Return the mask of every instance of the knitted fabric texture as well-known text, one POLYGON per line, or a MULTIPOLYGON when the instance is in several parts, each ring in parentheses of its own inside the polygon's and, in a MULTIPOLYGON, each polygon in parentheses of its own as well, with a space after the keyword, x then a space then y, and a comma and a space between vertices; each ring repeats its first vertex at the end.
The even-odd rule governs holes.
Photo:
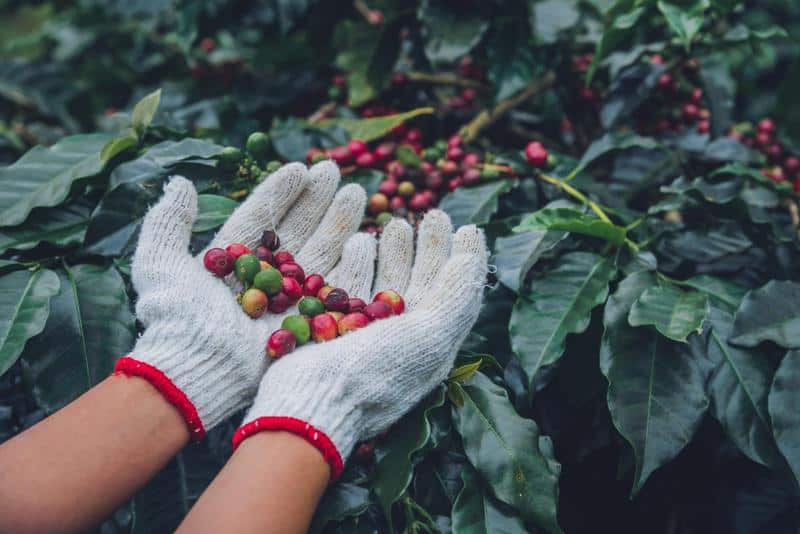
MULTIPOLYGON (((253 405, 245 418, 245 424, 263 417, 289 417, 303 421, 329 436, 342 458, 347 458, 355 444, 386 429, 410 409, 448 375, 459 347, 478 317, 487 268, 487 250, 482 232, 472 225, 461 228, 452 239, 452 251, 435 277, 427 273, 410 277, 416 280, 430 280, 430 285, 419 289, 424 295, 411 310, 401 315, 373 322, 369 326, 328 342, 307 344, 273 363, 263 380, 253 405)), ((419 257, 414 268, 435 269, 440 260, 423 261, 419 257)), ((439 245, 423 244, 419 251, 442 253, 439 245)), ((397 259, 408 263, 398 270, 411 269, 413 258, 403 254, 397 259)), ((384 254, 383 247, 399 241, 381 240, 378 255, 384 254)), ((433 218, 447 218, 442 212, 433 212, 433 218)), ((408 286, 395 286, 402 294, 408 286)), ((365 264, 359 272, 367 272, 371 269, 365 264)), ((445 228, 440 219, 436 227, 445 228)), ((399 247, 405 248, 404 237, 399 247)))
MULTIPOLYGON (((193 258, 188 251, 191 231, 197 212, 197 194, 191 182, 181 177, 173 177, 165 187, 164 195, 145 217, 132 267, 132 280, 138 294, 136 312, 145 329, 129 357, 158 370, 187 397, 195 408, 205 430, 209 430, 251 401, 269 362, 265 355, 266 340, 286 314, 267 314, 256 321, 248 317, 237 303, 230 287, 204 269, 201 255, 193 258)), ((249 246, 257 245, 262 232, 285 219, 319 221, 315 228, 305 228, 289 238, 300 246, 300 240, 307 239, 306 245, 336 233, 340 234, 317 264, 333 266, 339 259, 346 240, 355 230, 353 222, 342 226, 341 222, 359 220, 364 208, 365 194, 359 186, 347 186, 334 198, 331 190, 339 183, 339 172, 335 165, 327 162, 307 171, 303 165, 290 163, 268 177, 232 215, 210 245, 225 247, 229 242, 241 242, 249 246), (322 183, 326 189, 325 195, 315 196, 303 192, 322 183), (312 174, 318 177, 316 182, 309 180, 312 174), (329 210, 336 215, 327 218, 329 210)))

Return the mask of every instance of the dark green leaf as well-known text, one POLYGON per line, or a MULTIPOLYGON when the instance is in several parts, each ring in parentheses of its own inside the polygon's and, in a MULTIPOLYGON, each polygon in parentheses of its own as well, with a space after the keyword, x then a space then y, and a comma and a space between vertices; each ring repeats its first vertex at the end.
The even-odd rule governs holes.
POLYGON ((622 244, 625 240, 627 232, 625 228, 615 225, 610 222, 604 221, 591 214, 586 214, 574 209, 566 208, 544 208, 526 216, 513 231, 518 232, 533 230, 559 230, 597 237, 604 239, 616 245, 622 244))
POLYGON ((33 393, 39 406, 49 413, 58 410, 110 374, 117 359, 131 351, 135 337, 135 325, 123 279, 112 266, 107 268, 84 264, 60 270, 58 274, 61 284, 58 294, 51 301, 51 311, 43 332, 29 342, 23 357, 26 380, 33 386, 33 393))
POLYGON ((35 208, 26 222, 19 226, 0 230, 0 252, 10 249, 21 250, 29 250, 44 241, 57 246, 67 246, 82 242, 87 227, 93 203, 84 198, 80 198, 75 201, 56 208, 35 208))
POLYGON ((320 127, 326 128, 337 126, 343 128, 348 134, 351 139, 358 139, 368 142, 381 138, 397 126, 417 116, 434 113, 434 109, 429 107, 424 107, 411 110, 407 112, 372 118, 360 119, 329 119, 318 123, 320 127))
POLYGON ((691 333, 702 333, 704 324, 709 312, 707 296, 703 293, 695 291, 685 292, 673 284, 665 284, 648 288, 641 294, 633 304, 628 315, 628 321, 631 326, 652 325, 664 336, 675 341, 684 342, 691 333))
POLYGON ((498 101, 509 98, 529 85, 533 78, 536 66, 534 59, 533 49, 529 44, 529 35, 526 27, 519 20, 514 20, 494 28, 487 40, 486 51, 489 61, 487 74, 495 89, 494 100, 498 101))
POLYGON ((681 344, 668 341, 653 329, 630 327, 627 319, 632 305, 644 291, 656 285, 654 275, 642 270, 624 279, 606 304, 604 315, 604 332, 601 344, 600 357, 601 370, 609 382, 607 400, 613 423, 619 432, 632 447, 635 458, 635 470, 632 493, 637 494, 651 473, 674 458, 692 438, 708 406, 704 390, 703 375, 692 357, 681 344))
POLYGON ((578 22, 579 16, 579 12, 576 1, 571 0, 546 0, 539 2, 529 1, 531 12, 530 22, 532 31, 539 42, 550 44, 556 42, 558 37, 559 33, 571 28, 578 22))
POLYGON ((617 0, 610 11, 610 22, 604 30, 601 39, 597 41, 593 58, 586 75, 586 83, 590 84, 594 76, 599 63, 610 53, 631 37, 639 20, 646 11, 645 7, 634 7, 634 2, 627 0, 617 0))
POLYGON ((340 482, 329 487, 316 509, 313 521, 309 531, 315 533, 322 531, 323 527, 331 521, 339 521, 345 518, 359 515, 370 505, 369 490, 351 483, 340 482))
POLYGON ((463 225, 470 224, 481 225, 487 223, 497 210, 499 197, 511 189, 511 183, 507 180, 500 180, 474 187, 460 188, 444 197, 440 203, 439 208, 447 212, 456 228, 463 225))
POLYGON ((658 8, 664 16, 673 31, 677 35, 687 52, 690 48, 693 40, 701 28, 705 19, 704 14, 711 4, 710 0, 692 0, 687 4, 686 2, 678 3, 666 0, 658 0, 657 4, 658 8))
POLYGON ((0 170, 0 226, 9 226, 18 224, 24 221, 34 207, 52 207, 62 202, 68 194, 74 182, 97 175, 104 167, 99 155, 103 147, 112 137, 108 134, 90 134, 65 137, 53 146, 47 148, 40 146, 34 147, 13 164, 0 170))
POLYGON ((114 139, 108 142, 103 148, 100 155, 101 161, 105 164, 118 155, 130 149, 138 146, 139 140, 135 135, 129 134, 114 139))
POLYGON ((398 35, 401 29, 396 20, 384 24, 374 25, 347 20, 343 20, 336 25, 335 41, 339 52, 336 58, 337 65, 347 73, 347 82, 348 99, 351 105, 358 106, 375 97, 387 85, 391 71, 398 54, 401 40, 398 35))
POLYGON ((538 231, 524 232, 496 238, 494 247, 495 251, 493 262, 497 269, 497 279, 515 292, 519 293, 528 272, 543 253, 553 248, 566 235, 561 231, 538 231))
POLYGON ((689 279, 684 282, 684 284, 703 292, 709 296, 712 303, 725 309, 731 312, 735 311, 738 307, 747 290, 741 286, 727 280, 708 275, 702 274, 689 279))
POLYGON ((778 38, 789 38, 789 35, 785 29, 776 25, 771 26, 762 30, 758 30, 752 29, 743 24, 737 24, 728 30, 723 37, 724 41, 737 42, 742 42, 747 41, 754 45, 758 41, 768 40, 778 38))
POLYGON ((712 229, 684 230, 673 234, 667 238, 664 244, 664 254, 668 256, 685 259, 697 263, 708 263, 728 255, 742 252, 751 247, 753 243, 743 232, 740 225, 731 221, 718 222, 712 229))
POLYGON ((600 157, 612 151, 630 149, 636 147, 647 149, 655 149, 659 147, 659 144, 651 138, 642 137, 634 134, 615 134, 609 133, 595 141, 587 148, 573 173, 574 175, 583 170, 590 164, 600 157))
POLYGON ((800 351, 789 350, 777 370, 769 393, 768 402, 769 412, 774 430, 775 439, 779 448, 789 464, 794 474, 796 480, 800 481, 800 395, 798 395, 798 384, 800 384, 800 351))
POLYGON ((214 229, 222 225, 239 204, 230 198, 216 195, 206 194, 198 195, 198 214, 192 230, 194 232, 203 232, 214 229))
POLYGON ((50 300, 59 290, 59 280, 54 272, 46 269, 36 271, 22 270, 13 271, 0 277, 0 374, 5 373, 17 360, 29 339, 40 333, 45 326, 50 310, 50 300))
POLYGON ((138 138, 142 139, 146 130, 150 125, 159 105, 161 97, 161 88, 143 97, 135 106, 131 114, 131 125, 138 138))
POLYGON ((477 373, 469 384, 455 386, 460 391, 463 404, 459 407, 453 406, 453 419, 456 429, 462 437, 465 451, 470 461, 491 489, 494 496, 514 508, 525 521, 550 532, 561 532, 557 521, 558 481, 561 467, 554 457, 552 443, 548 437, 542 435, 534 422, 519 416, 515 411, 505 390, 492 382, 483 374, 477 373))
POLYGON ((567 335, 583 332, 589 325, 592 309, 606 301, 608 287, 616 272, 612 262, 597 255, 584 252, 572 252, 561 257, 558 263, 540 279, 534 280, 530 293, 517 299, 508 326, 512 347, 526 373, 532 393, 539 390, 546 385, 547 368, 557 362, 564 353, 567 335))
POLYGON ((471 468, 467 468, 462 471, 461 475, 463 486, 453 505, 452 512, 452 524, 453 532, 460 534, 524 534, 528 531, 518 516, 501 509, 494 497, 486 490, 478 474, 471 468))
POLYGON ((360 169, 342 177, 342 183, 357 183, 363 187, 368 197, 377 192, 380 185, 385 179, 385 175, 380 171, 372 169, 360 169))
POLYGON ((425 55, 433 64, 452 62, 467 54, 479 43, 489 26, 489 21, 475 10, 464 9, 460 6, 451 4, 443 0, 422 0, 418 12, 424 34, 424 45, 425 55))
POLYGON ((800 284, 792 281, 781 281, 771 280, 760 288, 746 293, 736 313, 730 341, 738 345, 753 347, 764 341, 771 341, 786 348, 800 348, 800 284))

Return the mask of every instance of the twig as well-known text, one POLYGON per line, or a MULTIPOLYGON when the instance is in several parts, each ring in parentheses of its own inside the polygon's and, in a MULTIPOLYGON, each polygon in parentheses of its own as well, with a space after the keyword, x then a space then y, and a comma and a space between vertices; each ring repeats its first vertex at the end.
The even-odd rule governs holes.
POLYGON ((500 102, 491 110, 484 110, 480 113, 461 129, 460 134, 464 141, 469 142, 473 140, 485 129, 494 123, 507 112, 523 103, 534 96, 553 85, 556 78, 553 72, 549 71, 542 77, 534 81, 525 89, 514 96, 500 102))
POLYGON ((328 113, 336 108, 337 104, 336 102, 327 102, 321 106, 313 113, 307 118, 308 123, 313 123, 317 122, 326 118, 328 113))
POLYGON ((541 173, 537 176, 544 181, 558 187, 583 204, 587 206, 595 212, 599 218, 605 222, 611 223, 610 219, 600 206, 573 187, 563 181, 548 175, 541 173))
POLYGON ((437 85, 450 85, 469 88, 488 90, 488 86, 480 82, 466 78, 459 77, 454 74, 444 73, 433 74, 421 72, 409 72, 405 74, 408 81, 419 83, 427 83, 437 85))

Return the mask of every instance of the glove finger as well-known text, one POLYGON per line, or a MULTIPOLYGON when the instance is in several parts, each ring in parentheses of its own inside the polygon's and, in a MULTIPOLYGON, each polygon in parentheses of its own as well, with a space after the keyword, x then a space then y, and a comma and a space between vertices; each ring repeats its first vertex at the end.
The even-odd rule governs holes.
POLYGON ((375 284, 373 289, 374 293, 392 288, 403 295, 408 285, 414 255, 413 244, 413 230, 407 222, 399 218, 395 218, 385 225, 379 242, 377 271, 375 284))
POLYGON ((404 297, 409 310, 414 309, 430 289, 435 279, 450 255, 453 228, 449 216, 441 210, 431 210, 425 216, 420 226, 417 241, 417 249, 408 289, 404 297))
POLYGON ((339 261, 344 244, 359 228, 366 202, 366 194, 362 187, 356 184, 349 184, 340 189, 324 216, 318 227, 297 255, 297 261, 307 273, 314 273, 327 274, 339 261))
POLYGON ((173 176, 164 187, 164 194, 156 204, 148 210, 144 218, 132 265, 133 281, 139 292, 145 290, 148 286, 179 275, 177 264, 190 257, 188 250, 192 228, 197 215, 197 192, 192 182, 181 176, 173 176))
POLYGON ((214 238, 208 248, 223 248, 232 243, 241 243, 252 248, 257 245, 264 230, 276 228, 279 222, 304 189, 308 181, 308 171, 302 163, 290 163, 280 168, 253 190, 249 196, 233 213, 214 238))
POLYGON ((336 164, 331 161, 325 161, 315 165, 310 169, 308 183, 294 204, 280 223, 277 232, 281 241, 281 248, 290 252, 295 255, 312 234, 322 219, 336 192, 341 178, 340 172, 336 164))
POLYGON ((376 241, 372 235, 365 233, 356 233, 346 241, 343 250, 341 260, 329 275, 327 282, 332 286, 344 289, 352 297, 357 297, 367 301, 370 297, 370 290, 372 286, 376 253, 376 241))

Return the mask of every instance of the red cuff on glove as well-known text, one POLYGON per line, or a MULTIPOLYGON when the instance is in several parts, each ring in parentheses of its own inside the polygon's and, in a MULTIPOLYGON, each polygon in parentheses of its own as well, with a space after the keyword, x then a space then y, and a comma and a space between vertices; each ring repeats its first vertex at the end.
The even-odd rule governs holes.
POLYGON ((294 434, 304 439, 319 451, 332 470, 331 481, 335 481, 341 474, 343 470, 343 460, 333 443, 327 435, 304 421, 290 417, 260 417, 239 427, 234 433, 232 441, 234 450, 240 445, 243 440, 252 435, 262 431, 286 431, 294 434))
POLYGON ((195 407, 185 394, 162 372, 153 366, 129 357, 124 357, 119 359, 115 365, 114 374, 140 377, 146 380, 161 393, 164 398, 178 410, 184 419, 190 431, 190 436, 193 441, 201 441, 205 435, 205 430, 195 407))

